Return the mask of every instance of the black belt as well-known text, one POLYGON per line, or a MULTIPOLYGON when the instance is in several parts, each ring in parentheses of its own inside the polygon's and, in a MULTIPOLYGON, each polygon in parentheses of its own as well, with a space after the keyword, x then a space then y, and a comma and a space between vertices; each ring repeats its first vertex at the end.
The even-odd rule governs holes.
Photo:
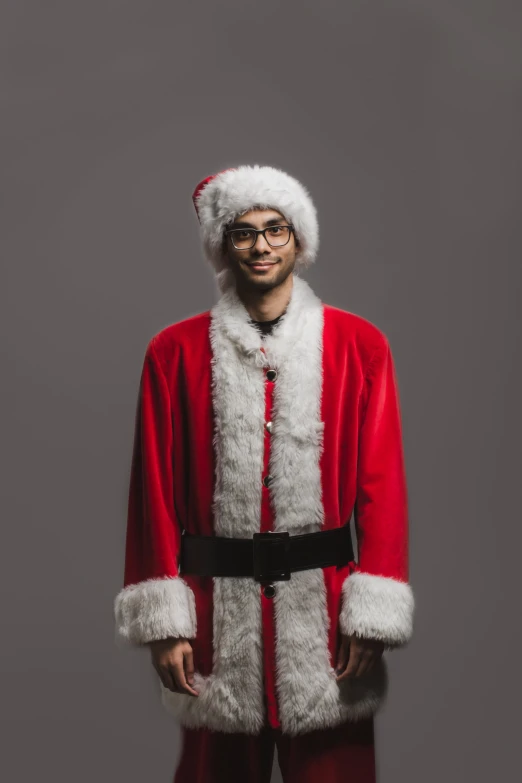
POLYGON ((305 534, 291 536, 288 531, 254 533, 252 538, 232 538, 189 534, 184 530, 181 539, 181 545, 179 570, 181 574, 187 573, 203 576, 215 576, 252 577, 259 582, 282 580, 290 580, 291 572, 334 565, 343 566, 354 559, 349 523, 341 527, 305 534))

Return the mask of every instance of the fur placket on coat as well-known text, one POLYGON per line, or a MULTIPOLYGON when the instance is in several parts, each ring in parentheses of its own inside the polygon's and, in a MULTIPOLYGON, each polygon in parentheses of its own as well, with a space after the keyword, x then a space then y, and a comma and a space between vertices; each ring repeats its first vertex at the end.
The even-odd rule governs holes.
MULTIPOLYGON (((262 338, 233 287, 227 290, 211 310, 210 339, 212 354, 212 394, 216 472, 213 506, 215 535, 247 539, 260 530, 264 444, 266 368, 277 369, 273 403, 270 458, 270 491, 275 521, 273 529, 297 535, 321 531, 324 520, 320 459, 323 447, 324 423, 321 419, 323 324, 324 309, 322 303, 305 281, 294 274, 292 294, 287 308, 273 333, 262 338)), ((275 678, 281 727, 285 734, 293 735, 371 715, 379 705, 387 687, 386 664, 382 658, 369 675, 337 683, 328 648, 329 617, 323 568, 293 572, 289 581, 277 581, 274 600, 275 624, 275 678)), ((263 685, 263 634, 259 583, 251 578, 213 577, 213 670, 208 677, 195 672, 194 686, 200 695, 196 698, 162 688, 163 705, 187 727, 205 726, 222 731, 258 734, 264 722, 263 685)))

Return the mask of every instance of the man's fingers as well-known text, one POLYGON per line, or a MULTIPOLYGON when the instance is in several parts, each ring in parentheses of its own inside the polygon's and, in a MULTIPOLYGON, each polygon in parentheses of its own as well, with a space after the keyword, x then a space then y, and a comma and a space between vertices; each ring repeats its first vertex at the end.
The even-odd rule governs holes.
POLYGON ((359 665, 361 658, 361 650, 356 644, 352 644, 350 648, 350 657, 345 672, 346 676, 351 676, 355 675, 359 665))
POLYGON ((356 670, 359 664, 360 654, 360 650, 356 643, 350 643, 349 656, 348 664, 344 672, 337 677, 337 681, 343 680, 347 678, 352 676, 356 670))
POLYGON ((381 656, 382 656, 384 645, 380 645, 373 648, 373 653, 372 657, 369 661, 366 670, 367 674, 374 667, 381 656))
POLYGON ((199 696, 198 692, 192 687, 194 680, 194 663, 192 647, 184 637, 174 638, 169 638, 150 643, 153 665, 164 687, 174 692, 184 693, 194 696, 199 696))
POLYGON ((350 642, 349 637, 343 635, 340 648, 337 656, 336 671, 339 671, 339 673, 343 670, 347 663, 349 656, 349 650, 350 642))
POLYGON ((337 681, 350 677, 359 677, 370 672, 378 658, 382 655, 384 648, 384 643, 373 640, 361 639, 355 636, 349 637, 350 645, 350 652, 348 664, 345 671, 337 677, 337 681))
POLYGON ((370 654, 366 658, 366 662, 364 671, 367 675, 370 672, 382 655, 384 650, 384 645, 381 641, 375 640, 370 640, 368 650, 370 654))
POLYGON ((194 670, 193 651, 191 650, 184 655, 184 660, 185 676, 188 683, 193 687, 194 679, 194 670))
POLYGON ((171 667, 175 681, 177 687, 181 693, 186 693, 194 696, 198 696, 198 694, 191 685, 187 682, 183 666, 183 659, 176 661, 171 667))
POLYGON ((173 676, 175 681, 176 690, 181 693, 187 693, 193 690, 186 681, 182 663, 176 662, 172 667, 173 676))
POLYGON ((174 692, 176 687, 174 678, 170 669, 168 666, 160 666, 155 667, 158 674, 164 687, 174 692))
POLYGON ((365 648, 362 652, 360 657, 358 666, 354 676, 358 677, 368 671, 368 667, 373 658, 374 652, 372 648, 365 648))
POLYGON ((159 676, 164 687, 173 692, 185 693, 195 696, 200 695, 192 688, 193 676, 193 662, 189 663, 191 682, 187 682, 189 675, 186 677, 183 668, 183 658, 168 661, 164 664, 160 665, 153 665, 159 676))

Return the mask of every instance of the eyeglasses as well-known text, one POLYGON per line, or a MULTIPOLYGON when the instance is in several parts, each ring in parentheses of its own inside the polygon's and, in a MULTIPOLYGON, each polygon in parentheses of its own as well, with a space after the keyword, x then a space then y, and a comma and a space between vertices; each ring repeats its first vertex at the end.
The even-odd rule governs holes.
POLYGON ((247 228, 233 229, 225 231, 225 235, 230 235, 234 247, 239 250, 246 250, 252 248, 256 243, 258 234, 262 234, 268 244, 272 247, 278 247, 286 245, 290 238, 291 232, 295 230, 292 225, 275 225, 261 229, 247 228))

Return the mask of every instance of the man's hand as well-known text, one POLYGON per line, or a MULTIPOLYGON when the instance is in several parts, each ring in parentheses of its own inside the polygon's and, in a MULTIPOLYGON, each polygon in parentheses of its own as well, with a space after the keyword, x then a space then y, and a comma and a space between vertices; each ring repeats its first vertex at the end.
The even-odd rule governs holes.
POLYGON ((378 640, 364 639, 353 634, 349 636, 342 635, 342 640, 338 655, 336 668, 337 682, 351 676, 359 676, 364 673, 368 673, 382 654, 384 650, 384 643, 378 640), (341 671, 347 666, 344 672, 341 671))
POLYGON ((200 695, 193 689, 194 675, 193 652, 189 641, 185 638, 176 638, 170 637, 163 640, 154 641, 149 643, 153 665, 164 686, 171 691, 196 696, 200 695))

